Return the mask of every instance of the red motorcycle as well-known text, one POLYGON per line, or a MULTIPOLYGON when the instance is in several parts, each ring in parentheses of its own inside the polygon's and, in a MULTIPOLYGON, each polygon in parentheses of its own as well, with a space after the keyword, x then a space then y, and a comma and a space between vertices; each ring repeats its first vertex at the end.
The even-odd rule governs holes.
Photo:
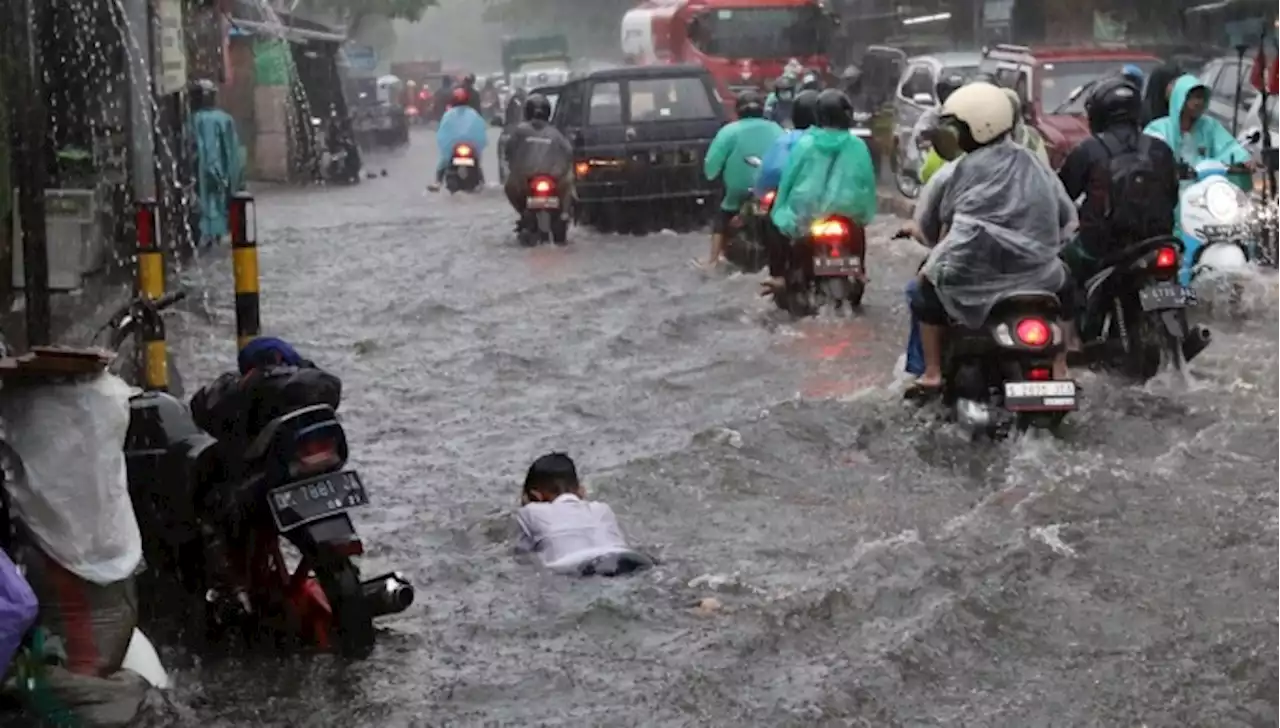
POLYGON ((798 317, 812 315, 825 305, 852 310, 860 307, 866 284, 865 256, 866 252, 866 236, 863 228, 847 218, 834 216, 817 219, 811 224, 806 236, 792 242, 792 254, 784 288, 776 293, 774 299, 778 306, 798 317))

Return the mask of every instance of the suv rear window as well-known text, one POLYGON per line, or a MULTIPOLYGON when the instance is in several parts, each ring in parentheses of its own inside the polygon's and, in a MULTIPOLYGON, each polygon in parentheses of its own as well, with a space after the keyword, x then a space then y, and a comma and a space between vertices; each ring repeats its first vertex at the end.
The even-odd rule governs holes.
POLYGON ((700 77, 681 77, 657 79, 633 80, 629 83, 631 121, 635 122, 650 121, 667 121, 709 119, 715 117, 714 107, 706 86, 700 77))
POLYGON ((588 114, 588 124, 595 125, 622 124, 622 109, 619 82, 607 82, 605 83, 598 83, 593 86, 588 114))

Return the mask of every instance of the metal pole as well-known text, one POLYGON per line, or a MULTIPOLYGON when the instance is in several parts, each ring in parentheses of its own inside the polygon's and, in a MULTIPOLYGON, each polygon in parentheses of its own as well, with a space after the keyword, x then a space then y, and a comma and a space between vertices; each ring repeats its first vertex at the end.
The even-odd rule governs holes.
MULTIPOLYGON (((138 202, 135 220, 137 243, 137 288, 141 297, 154 301, 164 296, 164 269, 163 254, 157 242, 157 206, 154 200, 144 200, 138 202)), ((149 391, 167 391, 169 387, 168 359, 167 346, 162 318, 158 315, 144 319, 141 338, 143 345, 141 352, 142 358, 144 387, 149 391)))
POLYGON ((148 0, 123 0, 125 19, 125 36, 122 40, 128 57, 130 90, 129 99, 131 146, 131 180, 134 200, 147 200, 156 198, 156 169, 153 114, 151 35, 151 25, 148 0))
POLYGON ((1243 59, 1248 45, 1242 44, 1236 46, 1238 63, 1236 67, 1237 71, 1237 80, 1233 108, 1231 133, 1233 137, 1238 136, 1238 123, 1239 105, 1242 93, 1244 80, 1243 79, 1244 72, 1243 59))
POLYGON ((253 196, 246 192, 239 192, 232 198, 229 212, 232 246, 237 336, 237 348, 241 349, 260 334, 260 313, 258 257, 256 245, 256 208, 253 196))
POLYGON ((26 306, 26 335, 28 346, 49 345, 52 340, 52 326, 45 207, 45 189, 47 185, 47 117, 40 50, 42 19, 36 10, 44 6, 37 0, 16 0, 10 3, 10 20, 13 24, 15 49, 14 58, 19 60, 12 76, 14 134, 13 167, 19 186, 17 205, 22 231, 24 283, 26 306))

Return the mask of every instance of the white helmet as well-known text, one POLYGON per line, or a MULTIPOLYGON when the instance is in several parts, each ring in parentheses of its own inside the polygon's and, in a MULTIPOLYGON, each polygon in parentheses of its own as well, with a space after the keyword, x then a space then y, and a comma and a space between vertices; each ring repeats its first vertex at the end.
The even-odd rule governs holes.
POLYGON ((979 146, 987 144, 1013 129, 1015 118, 1009 97, 998 87, 989 83, 977 82, 965 85, 953 92, 944 103, 941 113, 942 117, 951 117, 966 126, 970 135, 979 146))

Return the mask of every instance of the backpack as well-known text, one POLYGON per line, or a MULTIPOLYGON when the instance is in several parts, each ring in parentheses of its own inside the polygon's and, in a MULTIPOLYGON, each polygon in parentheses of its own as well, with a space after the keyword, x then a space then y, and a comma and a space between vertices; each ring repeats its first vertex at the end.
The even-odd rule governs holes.
POLYGON ((1094 135, 1109 155, 1106 167, 1106 196, 1101 210, 1102 220, 1113 239, 1141 240, 1169 232, 1169 212, 1167 202, 1151 156, 1151 146, 1156 140, 1142 133, 1135 147, 1117 149, 1112 146, 1119 142, 1109 135, 1094 135))

